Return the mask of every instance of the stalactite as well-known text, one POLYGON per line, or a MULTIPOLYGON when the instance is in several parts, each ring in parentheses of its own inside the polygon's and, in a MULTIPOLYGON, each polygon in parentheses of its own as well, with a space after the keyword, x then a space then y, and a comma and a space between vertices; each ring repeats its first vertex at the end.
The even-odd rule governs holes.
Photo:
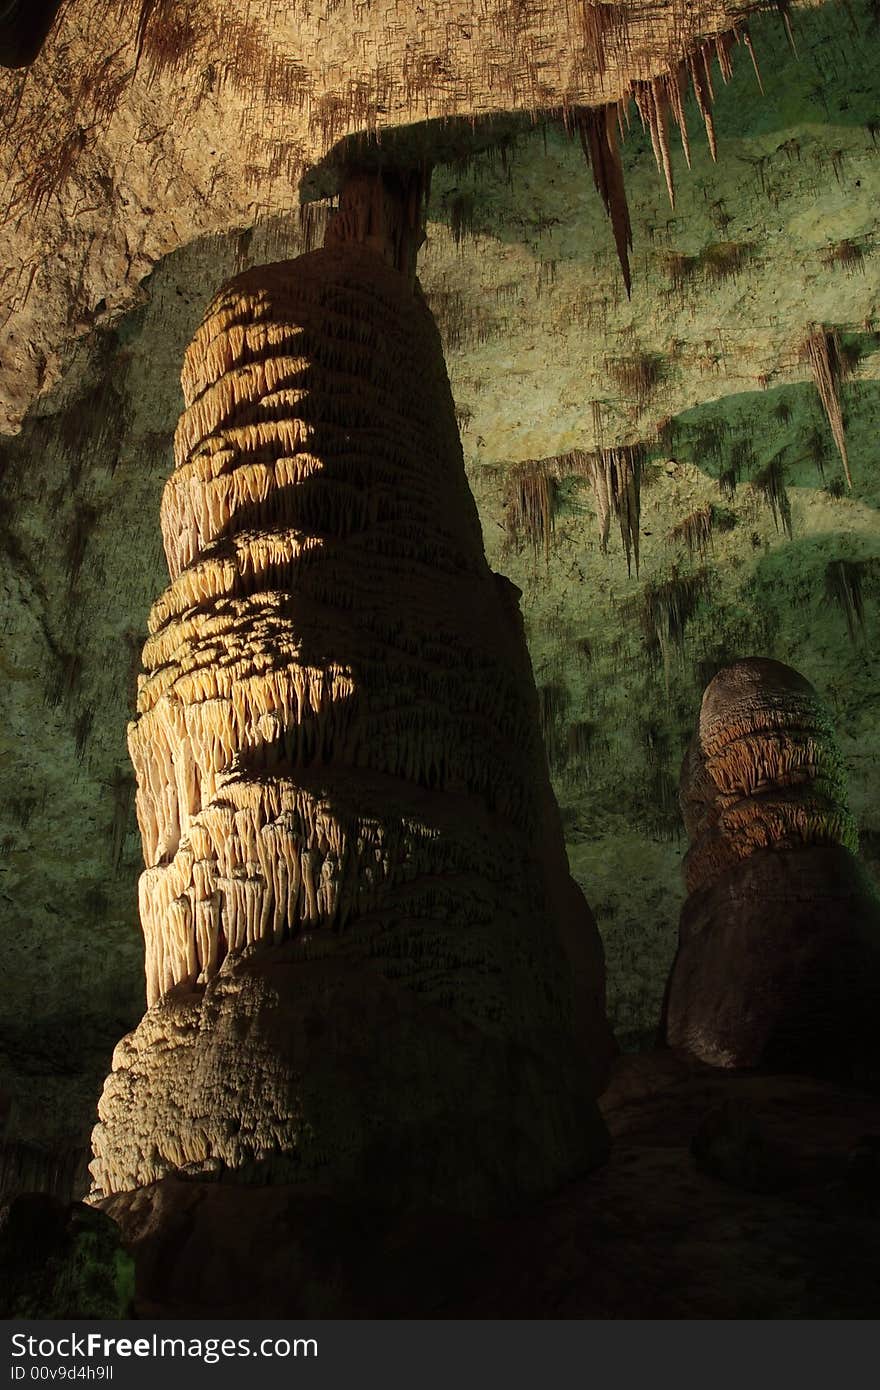
POLYGON ((303 252, 309 252, 323 243, 328 215, 328 206, 322 202, 302 202, 299 211, 300 239, 303 252))
POLYGON ((707 553, 716 524, 716 510, 710 503, 691 513, 673 527, 668 534, 668 540, 673 544, 685 543, 691 556, 696 552, 703 557, 707 553))
POLYGON ((669 277, 671 289, 674 294, 682 297, 698 266, 698 257, 675 251, 666 253, 664 260, 666 272, 669 277))
POLYGON ((664 376, 664 364, 660 356, 639 352, 628 356, 618 357, 605 357, 603 366, 620 391, 633 402, 637 411, 641 413, 664 376))
POLYGON ((535 551, 542 550, 548 560, 554 533, 559 481, 552 470, 555 461, 531 460, 516 467, 509 474, 504 511, 505 525, 512 539, 525 538, 535 551))
POLYGON ((633 561, 638 576, 640 552, 640 493, 641 475, 645 457, 645 447, 637 444, 603 448, 591 453, 576 456, 578 469, 590 482, 596 504, 602 550, 607 549, 612 514, 617 516, 629 574, 633 561))
MULTIPOLYGON (((734 441, 726 460, 719 470, 718 483, 720 491, 727 501, 733 500, 738 485, 743 475, 753 470, 757 463, 750 438, 734 441)), ((725 422, 719 420, 712 423, 700 437, 700 455, 704 450, 709 454, 720 458, 724 441, 729 433, 729 428, 725 422)))
POLYGON ((749 261, 754 251, 752 243, 728 242, 707 244, 696 256, 674 251, 666 253, 665 264, 673 292, 682 296, 687 286, 698 273, 703 275, 710 284, 718 284, 728 278, 734 278, 749 261))
POLYGON ((668 664, 670 647, 682 648, 687 627, 710 589, 710 576, 705 568, 689 574, 681 574, 674 569, 669 579, 646 584, 640 598, 639 609, 641 623, 648 641, 649 649, 662 653, 664 665, 668 664))
POLYGON ((675 208, 675 196, 670 154, 668 126, 669 98, 667 89, 662 79, 654 78, 648 81, 633 83, 632 92, 644 127, 649 133, 658 170, 664 177, 671 207, 675 208))
POLYGON ((599 400, 593 400, 591 403, 591 413, 594 436, 597 446, 601 449, 604 445, 604 434, 603 403, 599 400))
POLYGON ((581 42, 595 64, 597 73, 601 76, 607 71, 606 46, 610 46, 616 55, 621 45, 626 43, 625 16, 617 4, 607 3, 598 3, 593 0, 587 0, 578 6, 579 12, 578 16, 581 42), (608 44, 609 36, 613 36, 612 41, 608 44))
POLYGON ((686 90, 686 68, 681 65, 658 80, 662 82, 666 99, 679 130, 683 153, 689 170, 691 167, 690 142, 684 101, 686 90))
MULTIPOLYGON (((703 466, 708 458, 720 464, 723 460, 727 443, 731 432, 730 424, 722 415, 713 413, 706 421, 695 427, 690 455, 699 466, 703 466)), ((741 466, 737 460, 737 467, 741 466)))
POLYGON ((189 0, 141 0, 135 39, 135 70, 144 56, 148 59, 151 79, 166 71, 180 71, 186 68, 200 39, 206 32, 205 19, 200 6, 189 0))
POLYGON ((712 98, 709 71, 702 51, 690 54, 687 61, 695 98, 705 126, 710 153, 713 161, 717 161, 717 140, 711 108, 712 98))
POLYGON ((750 56, 760 92, 764 96, 764 87, 758 62, 754 47, 749 30, 743 27, 740 31, 742 41, 750 56))
POLYGON ((850 274, 858 271, 864 273, 865 248, 859 242, 852 239, 846 238, 827 247, 821 254, 822 264, 828 268, 835 268, 840 267, 850 274))
POLYGON ((735 277, 749 261, 755 249, 751 243, 733 242, 712 243, 702 250, 698 259, 700 268, 710 282, 719 283, 726 279, 735 277))
POLYGON ((775 0, 776 7, 780 14, 782 19, 788 41, 793 54, 797 57, 798 53, 797 46, 795 40, 791 16, 791 5, 790 0, 775 0))
POLYGON ((809 362, 820 398, 830 424, 833 437, 841 458, 848 487, 852 486, 840 392, 841 382, 845 374, 839 335, 836 329, 827 329, 821 326, 813 326, 801 350, 802 354, 809 362))
POLYGON ((631 221, 626 197, 617 130, 617 105, 613 104, 593 110, 577 110, 574 120, 584 153, 592 172, 594 181, 611 221, 615 244, 627 295, 631 295, 631 276, 629 253, 633 246, 631 221))
POLYGON ((634 560, 637 575, 639 567, 639 529, 641 477, 647 455, 647 446, 641 443, 603 447, 593 451, 578 450, 520 464, 509 471, 505 495, 506 526, 512 539, 526 538, 536 550, 543 548, 548 555, 554 531, 559 482, 569 478, 583 478, 590 486, 594 497, 600 529, 600 542, 603 552, 607 549, 612 516, 617 517, 629 573, 634 560))

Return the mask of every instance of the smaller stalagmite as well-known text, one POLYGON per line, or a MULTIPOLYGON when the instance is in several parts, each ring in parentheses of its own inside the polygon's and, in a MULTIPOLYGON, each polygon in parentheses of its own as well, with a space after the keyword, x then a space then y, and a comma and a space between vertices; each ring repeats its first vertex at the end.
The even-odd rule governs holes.
POLYGON ((690 843, 684 866, 688 896, 681 918, 678 950, 667 987, 662 1026, 667 1042, 719 1067, 769 1066, 870 1079, 878 1074, 876 1006, 880 991, 880 903, 856 856, 857 833, 847 806, 842 762, 827 711, 809 681, 791 668, 766 658, 747 658, 716 674, 704 693, 698 726, 682 768, 681 805, 690 843))

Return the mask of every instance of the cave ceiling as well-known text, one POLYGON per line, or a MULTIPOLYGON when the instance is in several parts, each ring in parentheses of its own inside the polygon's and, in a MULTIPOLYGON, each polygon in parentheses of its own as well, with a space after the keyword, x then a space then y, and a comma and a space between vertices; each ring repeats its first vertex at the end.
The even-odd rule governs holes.
POLYGON ((67 0, 30 65, 0 72, 4 124, 0 276, 0 676, 0 904, 4 969, 30 1004, 4 1021, 1 1090, 11 1097, 12 1134, 85 1135, 112 1044, 142 1013, 143 973, 135 894, 140 857, 125 736, 149 605, 164 583, 157 514, 181 400, 178 378, 183 352, 217 286, 235 270, 303 250, 347 166, 434 167, 419 279, 442 332, 466 461, 490 563, 519 585, 554 785, 563 810, 571 865, 595 911, 606 944, 612 1019, 626 1046, 652 1035, 683 897, 677 773, 704 683, 725 660, 756 652, 794 664, 815 684, 835 716, 864 857, 876 876, 880 855, 876 625, 880 586, 877 208, 880 203, 880 14, 875 3, 751 6, 723 4, 283 4, 265 0, 100 5, 67 0), (672 110, 668 143, 623 100, 619 151, 632 231, 628 296, 610 222, 579 141, 578 114, 620 102, 711 39, 713 157, 699 90, 682 95, 690 168, 672 110), (640 473, 639 507, 603 509, 595 471, 604 454, 640 473), (836 427, 821 400, 810 341, 835 353, 849 488, 836 427), (734 32, 729 80, 724 81, 714 37, 734 32))
MULTIPOLYGON (((474 122, 500 112, 566 114, 628 99, 634 85, 675 73, 700 44, 735 31, 744 45, 749 4, 644 0, 620 5, 523 2, 346 3, 289 4, 284 0, 140 0, 108 5, 68 0, 33 64, 0 77, 5 127, 2 160, 5 283, 0 290, 3 331, 0 376, 0 424, 14 429, 33 397, 56 379, 66 339, 87 329, 101 313, 130 302, 137 285, 159 258, 198 236, 271 215, 288 215, 298 207, 300 181, 345 136, 455 117, 474 122)), ((706 106, 712 80, 702 60, 689 75, 706 106)))

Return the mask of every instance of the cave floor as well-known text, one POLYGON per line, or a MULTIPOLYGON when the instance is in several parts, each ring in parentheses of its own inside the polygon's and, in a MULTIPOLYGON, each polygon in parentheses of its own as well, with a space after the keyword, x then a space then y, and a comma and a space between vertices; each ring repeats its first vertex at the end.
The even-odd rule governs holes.
POLYGON ((327 1195, 290 1188, 247 1189, 174 1179, 104 1204, 132 1241, 137 1265, 137 1317, 211 1316, 507 1319, 874 1318, 880 1304, 880 1098, 868 1092, 798 1076, 719 1073, 666 1052, 621 1056, 601 1104, 613 1139, 611 1158, 603 1167, 517 1217, 479 1221, 437 1213, 390 1223, 387 1213, 342 1204, 327 1195))

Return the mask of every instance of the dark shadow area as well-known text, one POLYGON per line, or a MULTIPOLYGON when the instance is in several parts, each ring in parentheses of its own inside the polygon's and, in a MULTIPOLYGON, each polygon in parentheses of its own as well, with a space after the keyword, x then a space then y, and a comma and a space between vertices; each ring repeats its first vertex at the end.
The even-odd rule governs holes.
MULTIPOLYGON (((874 429, 865 429, 865 422, 880 421, 880 380, 844 381, 841 391, 844 424, 858 402, 859 429, 846 432, 853 477, 852 492, 846 488, 841 459, 813 381, 730 395, 681 413, 665 423, 658 454, 691 463, 719 482, 719 504, 737 502, 749 487, 762 494, 770 506, 787 485, 826 491, 830 500, 845 498, 873 507, 862 484, 874 474, 874 429)), ((873 332, 844 333, 840 336, 856 367, 860 359, 877 351, 880 335, 873 332)), ((778 529, 785 529, 781 513, 778 529)))
POLYGON ((80 1200, 87 1194, 90 1183, 88 1168, 92 1153, 88 1146, 77 1148, 66 1143, 44 1144, 22 1141, 0 1141, 0 1203, 10 1195, 25 1192, 44 1192, 68 1201, 80 1200))
POLYGON ((64 0, 0 0, 0 66, 19 68, 27 66, 36 58, 46 39, 64 0))
POLYGON ((724 1074, 658 1051, 648 1056, 621 1058, 601 1106, 613 1140, 612 1158, 603 1168, 511 1219, 422 1211, 406 1217, 363 1201, 350 1202, 321 1190, 285 1187, 238 1189, 225 1184, 168 1179, 130 1216, 123 1197, 107 1205, 137 1244, 135 1309, 140 1317, 269 1316, 408 1318, 873 1318, 878 1298, 877 1101, 804 1078, 724 1074))
POLYGON ((337 195, 345 174, 353 170, 368 173, 416 170, 426 166, 468 164, 482 155, 505 162, 518 140, 532 133, 549 118, 544 114, 500 113, 472 118, 461 116, 418 122, 383 130, 379 133, 357 132, 338 141, 321 160, 307 171, 299 185, 302 204, 337 195))

